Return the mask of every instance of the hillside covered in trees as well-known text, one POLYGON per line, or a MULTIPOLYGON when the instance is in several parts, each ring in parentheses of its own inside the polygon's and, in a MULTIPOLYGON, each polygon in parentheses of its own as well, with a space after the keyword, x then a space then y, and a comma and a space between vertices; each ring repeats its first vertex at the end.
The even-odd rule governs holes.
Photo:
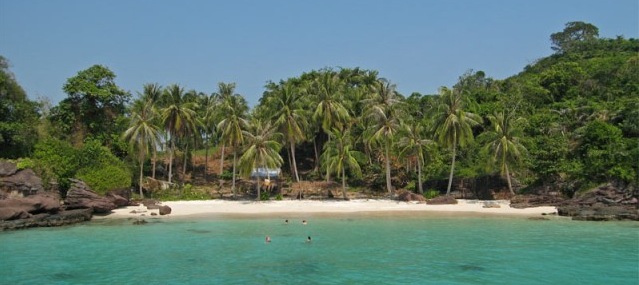
POLYGON ((339 183, 345 198, 348 187, 360 187, 392 195, 397 188, 423 193, 430 191, 449 194, 462 188, 464 181, 483 181, 487 177, 498 177, 505 185, 497 183, 490 191, 514 194, 541 191, 556 191, 570 197, 576 193, 609 182, 637 185, 639 164, 639 40, 622 38, 600 38, 594 24, 570 22, 563 31, 550 35, 554 53, 523 68, 522 72, 505 79, 494 79, 484 72, 471 70, 461 75, 454 86, 442 87, 438 94, 399 94, 391 80, 378 77, 378 71, 355 68, 327 68, 309 71, 294 77, 268 83, 258 105, 250 109, 242 95, 234 93, 235 83, 220 83, 212 93, 189 89, 178 84, 164 86, 149 82, 133 95, 117 86, 115 74, 105 66, 95 64, 60 84, 68 97, 55 106, 30 100, 10 71, 6 59, 0 57, 0 157, 17 160, 19 167, 33 168, 44 180, 64 192, 71 178, 80 178, 98 192, 135 187, 142 193, 143 177, 152 177, 183 185, 195 184, 194 176, 202 177, 201 183, 217 183, 218 178, 228 180, 235 194, 237 177, 247 179, 256 167, 282 168, 285 179, 293 183, 304 181, 334 181, 339 183))

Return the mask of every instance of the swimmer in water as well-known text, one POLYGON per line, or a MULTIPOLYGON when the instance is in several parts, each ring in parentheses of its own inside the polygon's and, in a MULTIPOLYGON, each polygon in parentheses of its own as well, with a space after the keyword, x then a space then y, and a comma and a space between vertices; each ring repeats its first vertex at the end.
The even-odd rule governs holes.
POLYGON ((270 236, 266 236, 265 238, 265 242, 268 243, 272 242, 271 241, 271 240, 270 236))

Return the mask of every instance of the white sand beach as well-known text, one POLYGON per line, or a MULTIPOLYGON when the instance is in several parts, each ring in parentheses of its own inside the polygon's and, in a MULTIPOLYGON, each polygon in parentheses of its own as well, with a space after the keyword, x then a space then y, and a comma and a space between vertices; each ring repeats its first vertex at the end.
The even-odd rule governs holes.
MULTIPOLYGON (((341 201, 295 200, 269 201, 258 202, 254 201, 205 200, 201 201, 172 201, 162 202, 162 205, 167 205, 172 209, 171 214, 163 216, 153 216, 164 218, 214 214, 237 214, 262 215, 288 213, 305 214, 338 213, 376 213, 423 212, 462 213, 495 214, 538 216, 557 212, 556 207, 538 207, 521 209, 511 208, 508 200, 487 201, 473 200, 458 200, 458 204, 452 205, 430 205, 422 203, 383 200, 364 199, 360 200, 341 201)), ((148 210, 143 206, 132 206, 114 210, 111 214, 101 217, 106 218, 149 217, 153 213, 158 213, 158 209, 148 210)))

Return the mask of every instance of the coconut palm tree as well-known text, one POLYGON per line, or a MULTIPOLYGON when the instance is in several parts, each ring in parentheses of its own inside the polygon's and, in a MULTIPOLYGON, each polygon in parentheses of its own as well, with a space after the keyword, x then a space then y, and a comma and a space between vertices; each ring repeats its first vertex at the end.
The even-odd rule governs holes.
POLYGON ((391 172, 390 165, 390 152, 394 140, 400 128, 401 122, 399 118, 399 108, 398 104, 401 100, 395 91, 395 85, 381 78, 371 86, 370 98, 366 99, 366 107, 365 112, 368 124, 368 128, 366 132, 369 138, 369 142, 379 145, 383 149, 385 162, 386 178, 386 184, 389 194, 392 198, 391 172))
POLYGON ((513 189, 509 170, 509 166, 520 162, 527 150, 522 144, 520 138, 522 131, 520 127, 525 120, 521 117, 517 118, 513 117, 513 112, 506 114, 503 112, 497 112, 487 117, 491 123, 491 129, 485 133, 489 137, 489 141, 484 150, 492 152, 492 160, 498 164, 502 175, 505 174, 511 194, 515 195, 513 189))
MULTIPOLYGON (((341 102, 342 100, 341 96, 342 94, 343 84, 337 74, 331 71, 325 71, 313 82, 310 90, 311 94, 315 96, 317 101, 317 105, 312 118, 317 122, 321 123, 322 129, 327 134, 334 128, 342 128, 345 122, 349 120, 349 115, 348 111, 341 102)), ((326 180, 330 181, 330 168, 327 168, 326 176, 326 180)))
MULTIPOLYGON (((261 168, 269 169, 278 168, 282 165, 283 160, 279 153, 281 149, 281 144, 277 141, 281 135, 270 123, 263 123, 257 120, 253 120, 250 125, 249 130, 244 132, 246 137, 247 147, 240 159, 239 158, 240 174, 249 178, 254 169, 261 168)), ((261 195, 260 190, 260 179, 257 175, 256 178, 257 200, 260 200, 261 195)))
POLYGON ((362 160, 363 154, 355 149, 351 137, 349 130, 342 130, 334 128, 329 134, 332 138, 332 140, 324 146, 325 150, 323 153, 324 159, 327 163, 329 168, 342 178, 342 189, 344 200, 347 200, 346 191, 346 169, 348 168, 351 173, 357 177, 361 177, 361 169, 359 163, 362 160))
MULTIPOLYGON (((150 108, 150 112, 153 118, 152 124, 156 126, 161 126, 161 116, 159 116, 159 110, 158 110, 162 93, 162 88, 159 84, 155 83, 148 83, 143 86, 143 92, 138 94, 141 100, 148 103, 150 108)), ((152 149, 152 178, 156 178, 157 146, 152 149)))
POLYGON ((154 113, 152 110, 152 102, 150 101, 136 100, 138 101, 134 102, 132 116, 128 129, 123 134, 123 138, 128 141, 132 148, 137 149, 140 166, 139 181, 139 191, 140 197, 144 197, 142 189, 143 181, 143 168, 146 154, 150 148, 152 149, 156 149, 160 140, 160 129, 153 123, 154 117, 154 113))
POLYGON ((296 143, 303 141, 305 138, 305 134, 304 130, 307 128, 309 115, 307 111, 302 108, 303 100, 302 89, 295 87, 291 82, 280 84, 275 91, 274 96, 269 97, 269 109, 273 111, 272 119, 277 127, 284 136, 285 140, 289 145, 290 150, 290 162, 296 182, 300 181, 296 163, 295 148, 296 143))
POLYGON ((235 198, 236 194, 235 187, 236 180, 237 152, 244 142, 245 131, 248 126, 248 122, 245 118, 247 109, 248 109, 245 99, 241 96, 236 94, 237 95, 228 96, 223 98, 220 106, 220 110, 226 117, 218 123, 217 127, 221 134, 221 138, 224 144, 233 147, 233 167, 232 190, 235 198))
MULTIPOLYGON (((237 94, 235 94, 236 83, 230 83, 218 82, 218 91, 212 95, 214 104, 213 102, 212 108, 216 108, 212 112, 213 120, 218 122, 222 121, 225 116, 225 109, 222 107, 229 98, 233 96, 240 96, 237 94)), ((217 135, 220 135, 220 140, 222 143, 220 161, 219 176, 223 173, 224 168, 225 154, 225 149, 226 143, 221 137, 222 135, 220 131, 217 135)), ((244 109, 243 112, 247 112, 244 109)))
POLYGON ((413 156, 417 160, 418 180, 418 192, 423 195, 422 174, 422 169, 425 158, 425 151, 427 147, 434 144, 432 140, 425 138, 425 127, 421 124, 410 125, 404 124, 401 131, 398 146, 401 150, 400 156, 413 156))
POLYGON ((449 147, 452 151, 452 160, 447 191, 448 196, 451 190, 456 156, 457 147, 462 147, 473 140, 473 136, 472 127, 481 123, 482 119, 478 115, 464 110, 465 104, 465 98, 462 93, 456 90, 450 90, 446 88, 441 88, 440 100, 435 118, 435 135, 440 144, 445 147, 449 147))
POLYGON ((175 148, 175 144, 178 138, 183 136, 195 130, 196 118, 195 109, 197 106, 196 102, 188 101, 183 88, 176 84, 173 84, 165 89, 162 98, 164 105, 161 111, 164 128, 170 136, 171 145, 169 155, 169 173, 168 178, 169 184, 172 180, 172 164, 175 148))

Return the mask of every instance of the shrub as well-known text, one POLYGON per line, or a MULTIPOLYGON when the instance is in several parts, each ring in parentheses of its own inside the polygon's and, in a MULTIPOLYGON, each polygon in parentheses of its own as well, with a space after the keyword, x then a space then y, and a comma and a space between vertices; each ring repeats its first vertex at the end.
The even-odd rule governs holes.
POLYGON ((94 191, 101 194, 104 194, 110 190, 128 188, 131 184, 131 175, 128 169, 121 163, 114 165, 107 165, 95 167, 90 167, 81 169, 77 172, 76 177, 84 181, 94 191))
POLYGON ((220 176, 221 179, 225 180, 229 180, 233 178, 233 176, 232 172, 228 171, 229 170, 224 170, 220 176))
POLYGON ((36 167, 36 163, 33 159, 29 158, 21 158, 17 160, 16 165, 18 170, 27 169, 27 168, 32 169, 33 169, 36 167))
POLYGON ((262 191, 264 192, 261 192, 260 196, 260 200, 262 201, 266 201, 270 199, 270 196, 268 192, 266 191, 262 191))
POLYGON ((435 198, 436 197, 440 195, 439 191, 432 189, 430 189, 423 194, 424 198, 429 199, 435 198))

